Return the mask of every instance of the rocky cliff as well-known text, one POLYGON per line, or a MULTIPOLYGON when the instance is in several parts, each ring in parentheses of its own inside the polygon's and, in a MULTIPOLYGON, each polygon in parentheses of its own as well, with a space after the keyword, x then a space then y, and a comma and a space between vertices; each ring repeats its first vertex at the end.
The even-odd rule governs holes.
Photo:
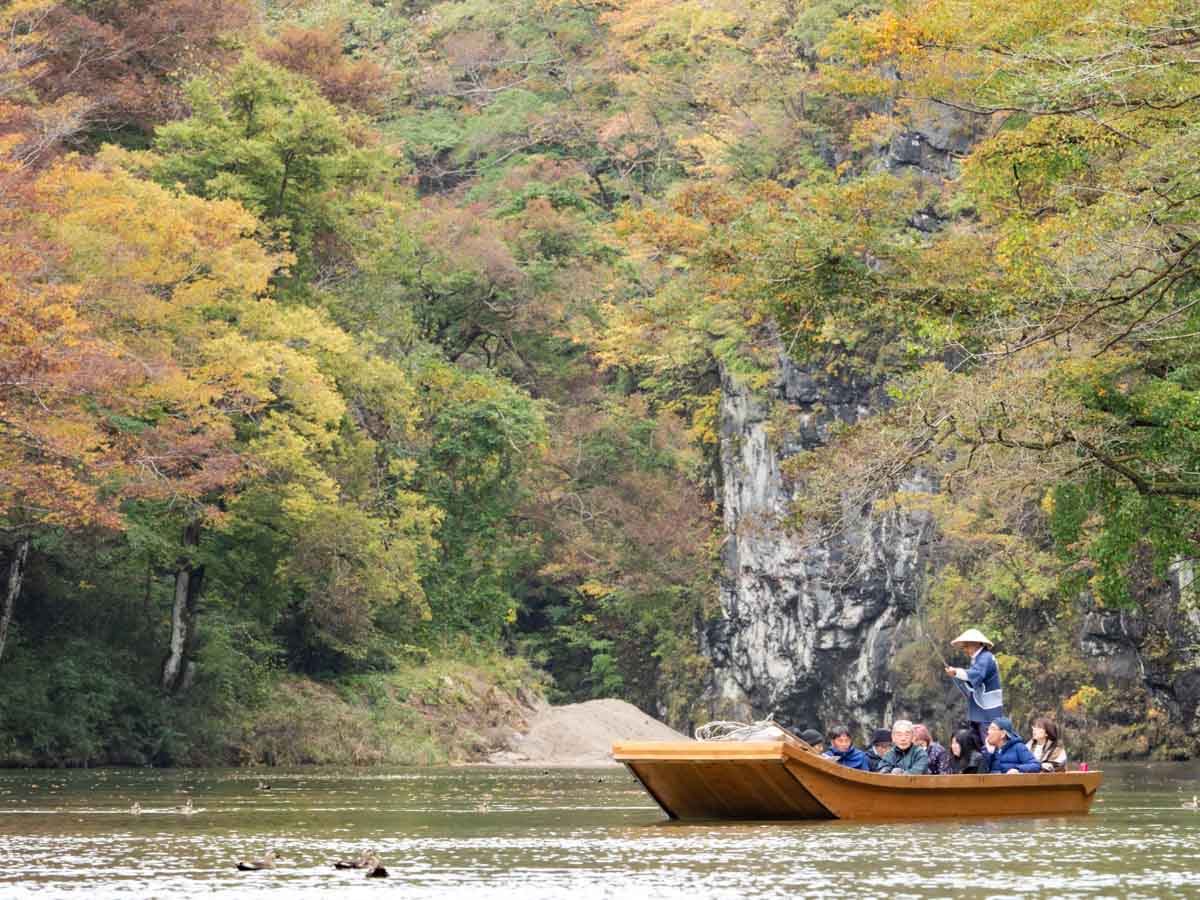
MULTIPOLYGON (((804 369, 781 353, 777 379, 769 395, 756 394, 727 373, 722 380, 721 459, 725 540, 722 548, 724 573, 720 594, 722 616, 707 635, 707 647, 715 668, 714 692, 726 714, 748 719, 772 712, 782 721, 798 724, 848 719, 874 725, 892 713, 888 661, 900 642, 911 638, 909 619, 931 525, 927 519, 893 514, 870 518, 860 510, 846 510, 848 525, 830 541, 815 545, 789 528, 788 519, 794 495, 780 467, 790 455, 825 444, 833 422, 854 423, 882 402, 878 385, 858 376, 829 377, 820 369, 804 369), (780 403, 787 415, 777 415, 780 403)), ((913 482, 910 490, 928 490, 930 485, 913 482)))
MULTIPOLYGON (((832 542, 814 546, 787 527, 793 495, 780 466, 790 455, 824 445, 834 422, 855 423, 885 402, 880 383, 857 373, 831 377, 822 366, 806 367, 793 362, 781 348, 774 386, 766 396, 755 393, 725 372, 722 382, 721 427, 721 468, 724 529, 721 618, 706 634, 706 646, 715 668, 713 693, 724 713, 744 718, 773 712, 782 722, 811 723, 848 719, 869 726, 888 720, 892 712, 888 665, 894 649, 914 636, 911 619, 931 525, 926 517, 867 516, 863 510, 846 510, 850 525, 832 542), (781 404, 789 415, 772 416, 781 404)), ((917 110, 912 126, 894 137, 878 163, 889 170, 913 169, 934 183, 954 173, 956 161, 986 129, 987 119, 933 106, 917 110)), ((914 218, 912 228, 927 232, 939 228, 944 221, 933 204, 914 218)), ((928 490, 931 486, 917 481, 905 486, 907 490, 928 490)))
MULTIPOLYGON (((915 614, 919 581, 936 538, 933 522, 924 514, 868 515, 866 510, 844 509, 844 527, 829 540, 818 544, 791 527, 795 488, 784 473, 788 457, 826 444, 835 422, 854 423, 884 403, 879 384, 859 375, 829 376, 821 366, 801 367, 781 352, 775 379, 769 391, 755 391, 727 373, 723 377, 720 427, 723 528, 720 616, 703 638, 714 672, 710 693, 712 714, 746 720, 772 714, 786 724, 801 726, 845 721, 869 728, 890 721, 894 712, 891 661, 896 651, 920 637, 915 614)), ((1102 609, 1084 595, 1073 613, 1055 627, 1086 663, 1094 698, 1077 711, 1076 725, 1085 725, 1093 734, 1085 746, 1105 755, 1190 755, 1200 731, 1200 620, 1194 566, 1180 562, 1164 580, 1147 571, 1134 578, 1140 585, 1134 610, 1102 609), (1069 622, 1079 623, 1072 639, 1069 622)), ((931 491, 934 485, 918 476, 902 486, 905 491, 931 491)))
MULTIPOLYGON (((1102 718, 1117 725, 1136 726, 1143 724, 1136 703, 1128 703, 1130 692, 1147 694, 1151 707, 1161 712, 1164 721, 1193 737, 1200 735, 1200 613, 1194 562, 1178 562, 1165 579, 1156 579, 1148 572, 1142 573, 1134 610, 1110 610, 1096 607, 1087 597, 1083 598, 1084 611, 1078 644, 1098 687, 1125 702, 1110 710, 1097 703, 1102 718)), ((1145 740, 1144 732, 1135 728, 1126 737, 1145 740)), ((1172 755, 1180 747, 1173 747, 1164 755, 1172 755)))
MULTIPOLYGON (((834 422, 854 423, 885 403, 880 382, 859 374, 830 376, 824 367, 797 365, 780 347, 771 390, 755 392, 726 372, 722 379, 720 468, 725 538, 722 548, 721 615, 703 638, 713 665, 712 712, 747 720, 772 713, 783 722, 800 725, 846 720, 870 727, 890 720, 894 707, 889 661, 897 649, 918 638, 914 614, 918 581, 934 536, 928 517, 846 510, 849 525, 833 540, 817 546, 788 527, 794 492, 783 472, 785 459, 827 443, 834 422)), ((1181 566, 1138 600, 1138 612, 1103 611, 1082 597, 1075 651, 1086 660, 1093 684, 1113 699, 1092 722, 1132 734, 1146 722, 1147 710, 1158 710, 1171 727, 1193 737, 1200 735, 1200 621, 1192 568, 1181 566)), ((917 170, 932 183, 953 176, 957 161, 987 128, 987 120, 933 107, 919 111, 911 128, 896 136, 879 160, 884 168, 917 170)), ((934 231, 946 221, 933 203, 909 224, 918 231, 934 231)), ((917 477, 904 490, 933 490, 932 484, 917 477)))

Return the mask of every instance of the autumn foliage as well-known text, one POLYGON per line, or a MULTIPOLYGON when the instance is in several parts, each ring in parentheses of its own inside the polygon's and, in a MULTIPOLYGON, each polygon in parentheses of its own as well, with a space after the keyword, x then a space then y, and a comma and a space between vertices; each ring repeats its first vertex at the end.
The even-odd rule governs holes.
MULTIPOLYGON (((0 749, 16 759, 222 760, 238 718, 261 702, 279 672, 332 679, 373 677, 465 638, 528 656, 553 675, 557 698, 623 695, 684 725, 697 713, 709 666, 699 648, 714 611, 720 563, 721 385, 735 378, 769 398, 780 357, 877 388, 888 408, 783 464, 797 497, 788 524, 818 542, 848 509, 922 508, 940 521, 934 618, 970 617, 1017 636, 1048 620, 1066 633, 1078 612, 1064 597, 1129 606, 1195 556, 1200 517, 1196 335, 1200 333, 1195 10, 1181 0, 815 2, 474 0, 402 5, 359 0, 253 4, 239 0, 17 0, 0 8, 0 571, 30 558, 2 665, 24 674, 0 701, 42 684, 38 660, 58 653, 65 684, 75 659, 116 659, 111 709, 131 707, 124 733, 53 738, 32 731, 0 749), (902 489, 916 470, 939 482, 936 497, 902 489)), ((1012 663, 1032 681, 1051 677, 1031 652, 1012 663)), ((1084 675, 1065 667, 1055 690, 1078 695, 1084 675)))
POLYGON ((268 43, 262 52, 263 58, 306 77, 316 84, 323 96, 335 105, 367 113, 379 114, 386 109, 389 96, 396 86, 397 75, 372 59, 352 59, 347 56, 341 34, 342 26, 335 22, 323 27, 307 28, 286 25, 274 40, 268 43))

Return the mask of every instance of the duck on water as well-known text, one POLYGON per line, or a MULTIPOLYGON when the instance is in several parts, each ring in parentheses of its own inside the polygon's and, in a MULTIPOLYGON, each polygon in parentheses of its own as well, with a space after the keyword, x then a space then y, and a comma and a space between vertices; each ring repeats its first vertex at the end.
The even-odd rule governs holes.
POLYGON ((369 878, 381 878, 388 877, 389 873, 383 865, 379 856, 373 849, 363 850, 356 858, 334 861, 333 866, 337 869, 355 869, 366 870, 365 875, 369 878))
POLYGON ((356 858, 338 860, 333 863, 333 867, 337 869, 360 869, 367 868, 371 859, 379 859, 372 848, 362 851, 356 858))
POLYGON ((256 859, 242 860, 236 863, 236 868, 240 871, 256 871, 274 868, 275 862, 275 851, 272 849, 267 849, 260 858, 256 859))

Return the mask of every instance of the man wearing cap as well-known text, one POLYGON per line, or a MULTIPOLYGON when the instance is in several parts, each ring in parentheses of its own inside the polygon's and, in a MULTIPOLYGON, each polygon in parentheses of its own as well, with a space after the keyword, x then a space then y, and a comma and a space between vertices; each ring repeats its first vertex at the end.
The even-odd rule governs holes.
POLYGON ((807 743, 819 754, 825 753, 825 739, 823 734, 819 731, 810 728, 805 730, 800 733, 799 737, 807 743))
POLYGON ((991 651, 993 643, 977 629, 971 628, 950 643, 963 649, 972 658, 968 669, 946 666, 945 673, 955 679, 954 684, 968 699, 970 725, 978 738, 981 747, 985 745, 988 726, 993 720, 1004 715, 1002 702, 1003 696, 998 665, 991 651))
POLYGON ((1010 719, 1002 716, 993 720, 988 726, 986 738, 986 753, 984 759, 985 768, 981 769, 981 773, 1006 774, 1036 773, 1041 771, 1041 765, 1016 732, 1010 719))

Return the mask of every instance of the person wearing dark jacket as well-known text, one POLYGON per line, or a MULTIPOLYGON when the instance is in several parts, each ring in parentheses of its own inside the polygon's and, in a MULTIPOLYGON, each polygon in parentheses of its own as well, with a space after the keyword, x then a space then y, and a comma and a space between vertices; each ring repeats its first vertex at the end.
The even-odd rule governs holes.
POLYGON ((840 765, 865 771, 872 771, 871 766, 866 753, 854 747, 849 729, 845 726, 837 725, 830 732, 831 749, 823 755, 827 758, 835 759, 840 765))
POLYGON ((985 767, 981 772, 996 774, 1036 773, 1041 771, 1041 765, 1014 729, 1011 720, 1005 717, 999 717, 991 722, 988 727, 987 738, 988 751, 985 755, 985 767))
POLYGON ((872 736, 871 745, 865 752, 872 771, 878 771, 884 756, 890 751, 892 743, 891 732, 887 729, 876 729, 872 736))
POLYGON ((976 774, 980 772, 984 763, 983 755, 980 751, 974 732, 969 729, 962 729, 952 738, 943 774, 976 774))
POLYGON ((934 740, 927 726, 918 722, 914 727, 914 743, 923 748, 929 757, 929 765, 928 774, 934 775, 945 774, 949 754, 946 748, 934 740))
POLYGON ((1003 703, 1003 694, 998 664, 991 650, 994 644, 977 629, 969 629, 950 643, 970 655, 970 666, 965 668, 945 666, 945 672, 954 679, 954 684, 968 700, 968 719, 981 745, 985 745, 987 725, 996 718, 1004 716, 1003 703))
POLYGON ((926 751, 914 742, 914 727, 912 722, 907 720, 897 720, 893 725, 891 731, 893 747, 882 760, 878 772, 885 774, 908 775, 923 775, 928 773, 929 761, 926 751))

